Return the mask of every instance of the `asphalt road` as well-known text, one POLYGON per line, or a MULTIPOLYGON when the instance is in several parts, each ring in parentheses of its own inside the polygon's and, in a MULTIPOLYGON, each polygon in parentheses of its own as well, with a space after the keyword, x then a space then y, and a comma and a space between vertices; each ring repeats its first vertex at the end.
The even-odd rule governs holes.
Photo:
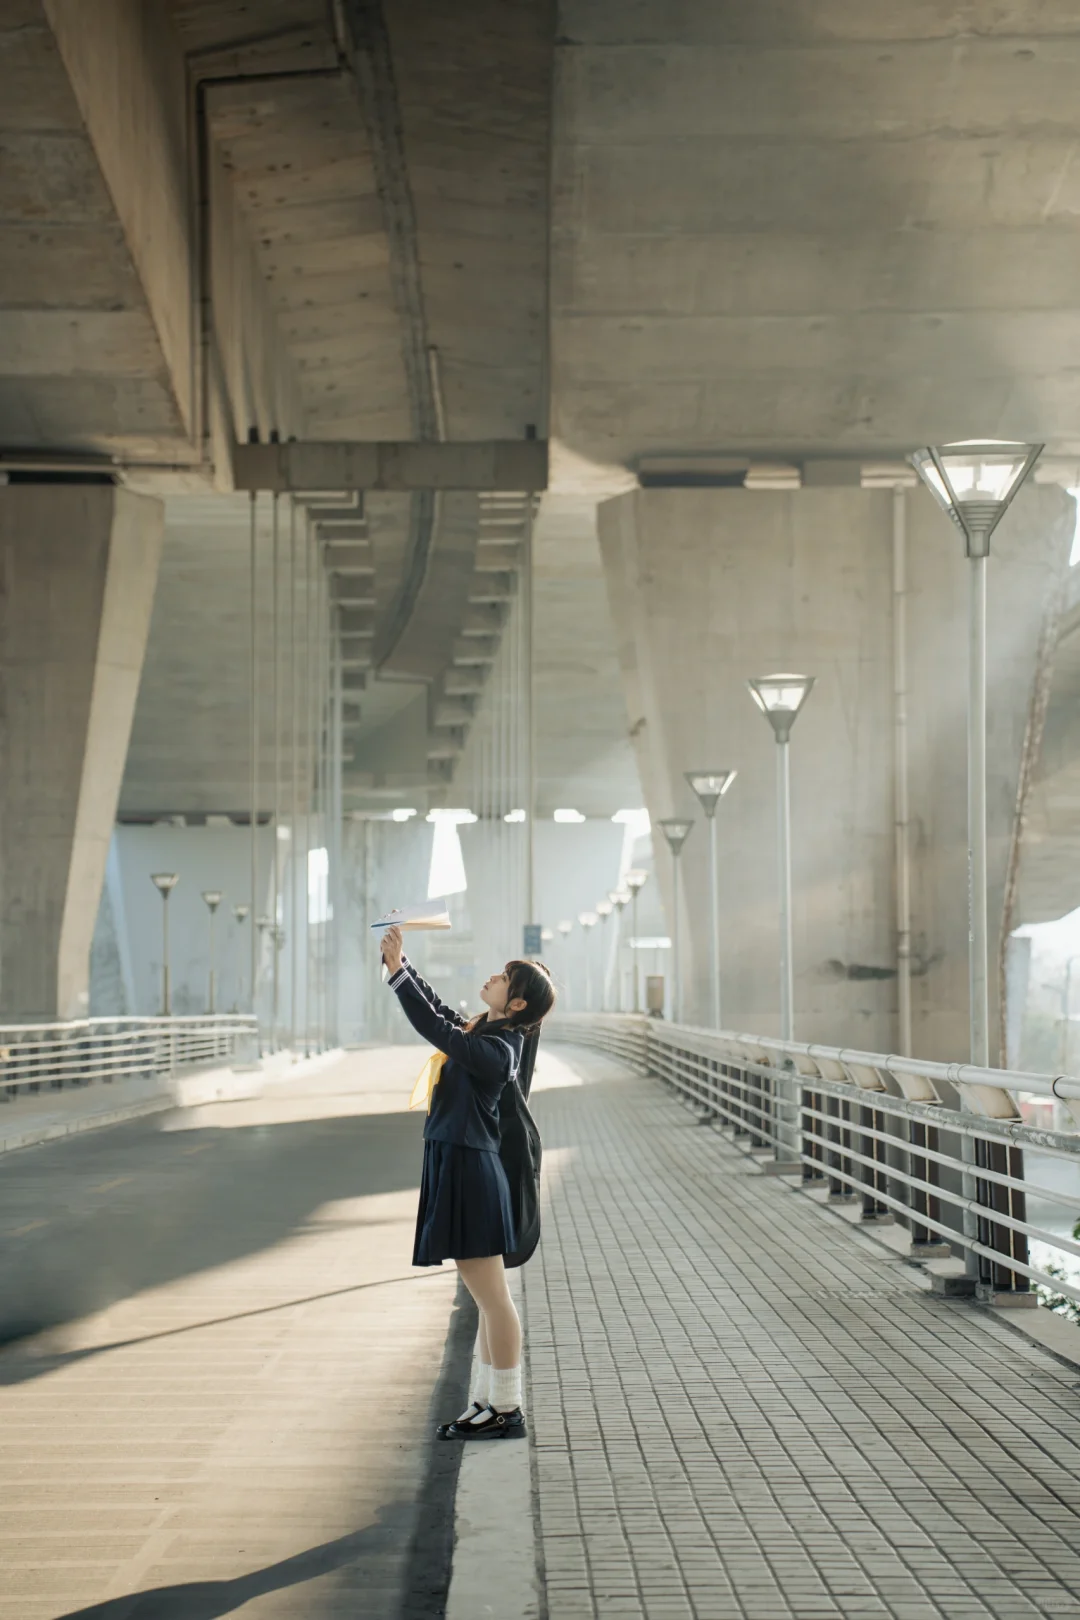
POLYGON ((46 1620, 93 1615, 105 1620, 206 1620, 226 1614, 412 1620, 440 1613, 449 1575, 457 1449, 435 1446, 432 1424, 459 1408, 473 1332, 472 1308, 458 1302, 454 1270, 414 1271, 409 1263, 421 1156, 419 1121, 404 1112, 416 1051, 350 1054, 335 1068, 278 1090, 273 1099, 210 1108, 108 1128, 0 1157, 0 1620, 46 1620))

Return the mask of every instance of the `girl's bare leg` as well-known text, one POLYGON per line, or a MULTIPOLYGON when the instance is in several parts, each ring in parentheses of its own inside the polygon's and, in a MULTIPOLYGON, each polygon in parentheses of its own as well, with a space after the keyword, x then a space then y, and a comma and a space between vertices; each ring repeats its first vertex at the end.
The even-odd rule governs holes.
POLYGON ((480 1362, 487 1366, 491 1366, 491 1357, 485 1315, 481 1308, 479 1318, 477 1349, 480 1362))
POLYGON ((457 1261, 458 1271, 481 1313, 481 1346, 485 1337, 490 1356, 490 1365, 495 1369, 512 1369, 520 1366, 522 1339, 520 1323, 507 1283, 505 1267, 502 1256, 492 1256, 477 1259, 457 1261))

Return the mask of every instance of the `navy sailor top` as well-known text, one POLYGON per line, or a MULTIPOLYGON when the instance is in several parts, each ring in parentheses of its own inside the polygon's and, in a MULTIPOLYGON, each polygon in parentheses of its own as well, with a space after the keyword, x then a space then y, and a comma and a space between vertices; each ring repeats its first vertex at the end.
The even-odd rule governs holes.
POLYGON ((499 1153, 500 1146, 499 1099, 504 1087, 518 1071, 524 1035, 503 1020, 486 1020, 469 1032, 461 1015, 442 1002, 405 957, 401 967, 388 981, 413 1029, 448 1058, 433 1091, 430 1110, 424 1126, 424 1139, 499 1153))

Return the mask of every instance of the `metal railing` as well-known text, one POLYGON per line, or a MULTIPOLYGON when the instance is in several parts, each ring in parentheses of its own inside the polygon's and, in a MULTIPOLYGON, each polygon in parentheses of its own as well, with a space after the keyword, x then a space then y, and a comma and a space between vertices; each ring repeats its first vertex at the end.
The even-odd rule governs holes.
POLYGON ((94 1018, 64 1023, 0 1025, 0 1102, 9 1101, 22 1092, 110 1082, 120 1079, 170 1076, 205 1067, 255 1058, 257 1045, 257 1026, 254 1017, 241 1015, 160 1018, 94 1018))
POLYGON ((900 1223, 909 1231, 912 1254, 927 1261, 959 1253, 968 1257, 963 1277, 949 1278, 949 1292, 973 1292, 982 1298, 1030 1294, 1033 1283, 1080 1303, 1080 1271, 1075 1280, 1031 1263, 1030 1240, 1080 1260, 1080 1241, 1029 1221, 1027 1203, 1035 1198, 1080 1216, 1080 1132, 1045 1129, 1022 1121, 1018 1097, 1080 1102, 1080 1080, 1074 1077, 992 1070, 675 1025, 639 1015, 569 1015, 552 1020, 552 1036, 600 1048, 636 1069, 655 1076, 725 1129, 768 1170, 799 1175, 804 1183, 827 1187, 829 1202, 860 1204, 863 1221, 900 1223), (1072 1189, 1035 1184, 1025 1176, 1025 1150, 1045 1161, 1066 1161, 1074 1172, 1072 1189))

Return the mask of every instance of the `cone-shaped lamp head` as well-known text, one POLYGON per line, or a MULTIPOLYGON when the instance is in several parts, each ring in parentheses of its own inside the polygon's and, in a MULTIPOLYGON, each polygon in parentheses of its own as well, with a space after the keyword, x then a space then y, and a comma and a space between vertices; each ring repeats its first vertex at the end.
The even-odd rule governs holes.
POLYGON ((771 725, 778 741, 782 743, 788 740, 791 729, 815 682, 815 677, 791 673, 779 673, 749 680, 748 684, 752 697, 771 725))
POLYGON ((988 556, 990 536, 1040 456, 1043 445, 1005 441, 966 441, 935 447, 926 447, 911 454, 910 461, 939 505, 964 533, 968 557, 988 556))

